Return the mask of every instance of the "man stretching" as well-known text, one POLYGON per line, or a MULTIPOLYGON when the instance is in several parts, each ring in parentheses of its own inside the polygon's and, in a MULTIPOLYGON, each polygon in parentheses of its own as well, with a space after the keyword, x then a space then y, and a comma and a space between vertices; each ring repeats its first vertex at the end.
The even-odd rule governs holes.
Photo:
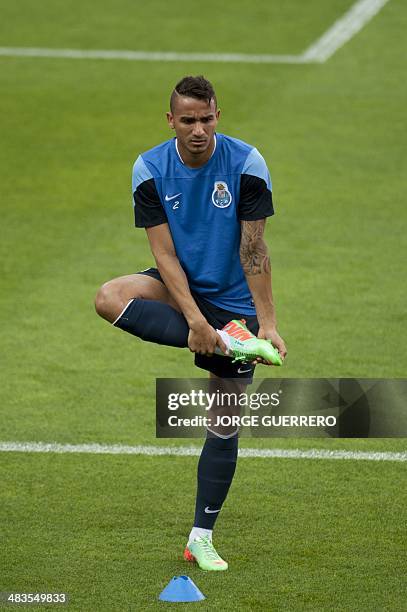
MULTIPOLYGON (((284 342, 277 331, 272 292, 270 260, 263 236, 266 218, 273 215, 271 181, 265 161, 256 148, 242 141, 216 132, 220 112, 212 85, 203 77, 186 76, 172 91, 167 119, 170 128, 175 130, 175 137, 140 155, 134 163, 132 185, 136 226, 145 228, 156 264, 155 268, 111 280, 101 287, 96 297, 96 309, 98 314, 119 328, 144 340, 175 347, 188 347, 195 355, 195 365, 210 372, 212 388, 241 393, 251 381, 256 363, 272 363, 266 357, 235 362, 219 353, 228 354, 228 335, 241 334, 244 324, 229 323, 233 320, 244 320, 249 340, 254 333, 258 338, 270 340, 284 360, 287 351, 284 342), (226 331, 220 335, 216 330, 226 327, 226 331)), ((184 555, 187 560, 194 560, 205 570, 225 570, 229 566, 216 552, 212 543, 212 531, 233 479, 237 460, 238 432, 228 429, 214 428, 209 431, 199 460, 195 518, 184 555)))

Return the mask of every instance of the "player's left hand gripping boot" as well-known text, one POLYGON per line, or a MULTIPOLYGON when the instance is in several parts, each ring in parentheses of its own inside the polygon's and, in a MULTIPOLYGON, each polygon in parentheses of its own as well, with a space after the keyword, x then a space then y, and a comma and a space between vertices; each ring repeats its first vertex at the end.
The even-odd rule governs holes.
MULTIPOLYGON (((221 337, 228 349, 228 356, 234 357, 233 362, 239 361, 243 362, 251 362, 258 358, 270 362, 274 365, 281 366, 283 362, 278 350, 271 344, 271 341, 258 338, 248 330, 245 324, 245 319, 239 320, 232 320, 220 330, 216 330, 221 337)), ((217 350, 216 354, 224 354, 217 350)))
POLYGON ((196 561, 201 569, 207 571, 223 571, 228 569, 228 563, 221 558, 216 551, 210 539, 205 537, 198 537, 184 549, 184 559, 191 562, 196 561))

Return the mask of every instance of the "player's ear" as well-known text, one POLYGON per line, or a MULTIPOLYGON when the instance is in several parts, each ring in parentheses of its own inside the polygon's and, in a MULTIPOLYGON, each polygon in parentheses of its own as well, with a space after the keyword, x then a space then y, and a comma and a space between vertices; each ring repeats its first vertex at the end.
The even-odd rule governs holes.
POLYGON ((174 121, 173 114, 171 112, 167 112, 166 114, 168 123, 171 129, 174 129, 174 121))
POLYGON ((216 111, 216 120, 219 120, 220 115, 221 111, 222 110, 218 108, 216 111))

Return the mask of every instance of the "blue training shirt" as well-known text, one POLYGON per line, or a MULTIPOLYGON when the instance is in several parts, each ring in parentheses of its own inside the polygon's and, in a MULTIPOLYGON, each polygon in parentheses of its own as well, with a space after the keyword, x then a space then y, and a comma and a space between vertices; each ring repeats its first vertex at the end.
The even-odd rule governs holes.
POLYGON ((178 259, 186 274, 191 289, 210 302, 226 310, 247 315, 255 315, 254 303, 240 261, 239 251, 241 234, 240 221, 261 219, 273 215, 271 179, 265 162, 257 149, 240 140, 221 134, 216 134, 216 146, 209 162, 198 168, 190 168, 184 164, 178 152, 175 137, 140 155, 133 166, 132 186, 136 226, 145 228, 168 223, 178 259))

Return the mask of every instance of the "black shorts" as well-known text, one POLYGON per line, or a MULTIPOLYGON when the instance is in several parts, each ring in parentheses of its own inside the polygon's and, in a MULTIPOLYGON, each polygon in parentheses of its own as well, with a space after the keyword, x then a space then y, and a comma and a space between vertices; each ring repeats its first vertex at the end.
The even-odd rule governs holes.
MULTIPOLYGON (((235 378, 244 379, 248 384, 252 381, 255 365, 241 362, 232 363, 232 359, 215 354, 211 356, 203 355, 195 353, 195 365, 198 367, 208 371, 221 378, 235 378)), ((251 332, 257 336, 259 328, 257 317, 229 311, 221 308, 204 299, 192 290, 191 293, 199 309, 209 324, 215 329, 220 329, 233 319, 245 319, 246 325, 251 332)), ((139 273, 153 278, 165 284, 157 268, 150 268, 139 273)))

